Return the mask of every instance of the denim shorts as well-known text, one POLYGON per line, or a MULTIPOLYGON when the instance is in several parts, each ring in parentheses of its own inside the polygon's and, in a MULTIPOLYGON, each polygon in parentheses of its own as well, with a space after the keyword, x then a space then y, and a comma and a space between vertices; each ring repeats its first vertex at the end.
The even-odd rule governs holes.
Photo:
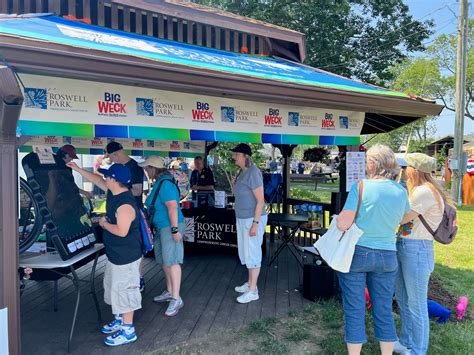
MULTIPOLYGON (((171 232, 171 227, 167 227, 158 229, 158 235, 154 242, 154 247, 155 259, 158 264, 163 264, 166 266, 170 266, 183 263, 184 253, 183 238, 178 242, 175 241, 171 232)), ((182 237, 184 235, 185 225, 184 223, 180 223, 178 226, 179 231, 182 237)))
POLYGON ((374 322, 375 337, 380 341, 387 342, 394 342, 398 340, 392 313, 392 301, 394 293, 395 279, 398 267, 396 251, 382 250, 356 246, 350 270, 347 274, 338 272, 339 283, 342 291, 345 325, 345 343, 362 344, 368 342, 365 330, 365 311, 366 307, 365 296, 365 287, 368 288, 372 304, 372 314, 374 322))

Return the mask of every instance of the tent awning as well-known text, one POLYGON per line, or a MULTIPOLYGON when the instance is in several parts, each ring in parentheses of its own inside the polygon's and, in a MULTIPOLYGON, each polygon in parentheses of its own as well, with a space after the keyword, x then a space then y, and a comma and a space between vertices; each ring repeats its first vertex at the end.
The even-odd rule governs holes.
MULTIPOLYGON (((20 72, 104 82, 184 93, 210 95, 216 99, 215 111, 234 107, 224 103, 229 99, 234 106, 240 104, 241 112, 246 102, 260 107, 252 111, 260 116, 258 126, 253 130, 260 135, 262 142, 323 144, 320 137, 353 137, 359 134, 386 132, 422 117, 438 114, 443 108, 435 103, 341 77, 296 63, 275 59, 233 53, 185 44, 83 24, 53 16, 0 17, 0 49, 7 60, 20 72), (276 105, 284 107, 274 116, 284 122, 272 130, 264 122, 264 115, 271 116, 269 109, 276 105), (324 130, 324 114, 335 111, 335 131, 324 130), (356 134, 345 131, 352 116, 354 130, 359 116, 363 118, 356 134), (301 116, 315 118, 314 122, 305 126, 300 124, 298 130, 293 122, 301 122, 301 116), (292 140, 292 136, 302 136, 307 138, 292 140)), ((217 132, 230 131, 239 132, 238 124, 229 129, 190 126, 190 139, 208 139, 204 137, 192 137, 191 131, 210 131, 215 139, 217 132)), ((248 126, 243 132, 249 131, 248 126)))

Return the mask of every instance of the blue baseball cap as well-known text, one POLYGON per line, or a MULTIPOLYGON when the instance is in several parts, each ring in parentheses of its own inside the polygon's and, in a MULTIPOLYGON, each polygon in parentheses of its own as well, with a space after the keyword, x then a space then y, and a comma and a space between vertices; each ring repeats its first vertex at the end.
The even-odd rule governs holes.
POLYGON ((106 177, 110 177, 123 184, 128 185, 130 184, 131 180, 131 173, 127 166, 126 166, 122 164, 117 164, 117 163, 112 165, 109 169, 103 169, 101 168, 97 170, 106 177))

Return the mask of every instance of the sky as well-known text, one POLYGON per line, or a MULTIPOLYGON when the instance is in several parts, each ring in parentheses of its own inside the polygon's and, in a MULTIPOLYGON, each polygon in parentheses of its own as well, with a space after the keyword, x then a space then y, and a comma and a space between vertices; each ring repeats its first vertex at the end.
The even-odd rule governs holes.
MULTIPOLYGON (((447 34, 456 33, 457 27, 457 20, 454 16, 459 14, 459 3, 454 0, 404 0, 405 4, 410 8, 410 12, 415 19, 424 20, 433 19, 435 24, 434 30, 435 32, 428 41, 430 41, 441 34, 447 34), (444 7, 446 4, 449 8, 444 7)), ((444 109, 435 123, 436 127, 435 137, 438 138, 447 135, 453 135, 454 131, 454 112, 444 109)), ((464 125, 464 134, 474 133, 474 121, 466 117, 464 125)), ((473 7, 469 7, 469 17, 473 17, 473 7)))

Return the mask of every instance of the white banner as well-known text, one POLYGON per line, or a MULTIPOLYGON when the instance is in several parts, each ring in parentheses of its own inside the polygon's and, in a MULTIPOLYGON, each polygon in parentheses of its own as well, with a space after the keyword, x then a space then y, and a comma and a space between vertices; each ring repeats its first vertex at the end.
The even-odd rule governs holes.
POLYGON ((323 136, 359 136, 364 120, 364 112, 357 112, 296 106, 292 106, 290 101, 284 105, 239 100, 195 94, 182 93, 80 80, 24 74, 19 74, 25 85, 25 99, 20 120, 66 123, 75 123, 172 128, 229 132, 236 132, 323 136))
POLYGON ((24 145, 31 146, 54 147, 60 147, 65 144, 72 144, 74 147, 79 148, 105 149, 106 145, 112 140, 121 143, 125 150, 138 150, 153 151, 172 152, 195 153, 204 154, 205 150, 205 141, 176 141, 154 140, 139 139, 103 138, 99 137, 95 138, 71 137, 47 136, 31 136, 24 145))

